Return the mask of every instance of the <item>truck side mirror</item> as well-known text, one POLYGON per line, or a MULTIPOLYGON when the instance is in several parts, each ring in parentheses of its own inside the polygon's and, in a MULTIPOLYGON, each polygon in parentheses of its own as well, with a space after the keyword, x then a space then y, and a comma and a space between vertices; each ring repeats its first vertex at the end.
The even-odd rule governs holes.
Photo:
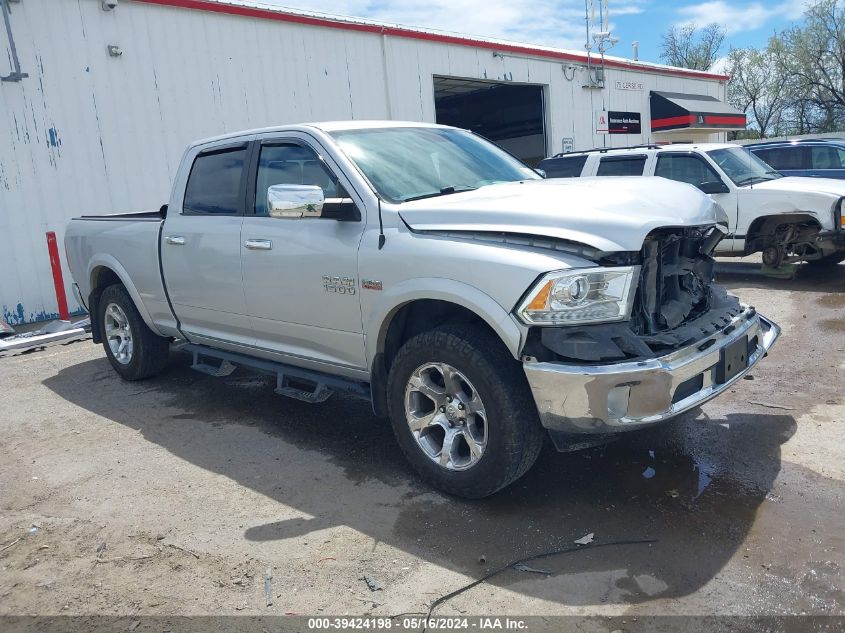
POLYGON ((543 178, 547 178, 547 174, 545 170, 543 169, 538 168, 534 169, 534 171, 543 178))
POLYGON ((295 219, 309 217, 321 217, 325 200, 322 188, 318 186, 310 185, 279 184, 270 186, 267 191, 267 208, 269 217, 285 219, 295 219))
POLYGON ((730 190, 726 184, 720 180, 715 181, 708 181, 700 183, 698 187, 704 194, 714 194, 729 193, 730 190))

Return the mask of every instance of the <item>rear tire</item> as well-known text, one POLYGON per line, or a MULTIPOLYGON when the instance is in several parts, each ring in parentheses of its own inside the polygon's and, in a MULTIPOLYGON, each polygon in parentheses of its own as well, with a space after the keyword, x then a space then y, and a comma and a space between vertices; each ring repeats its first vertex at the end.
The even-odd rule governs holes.
POLYGON ((124 379, 130 381, 141 380, 159 374, 164 368, 168 360, 170 341, 153 333, 144 322, 133 301, 123 285, 116 284, 106 288, 101 294, 98 304, 102 341, 108 359, 115 371, 124 379))
POLYGON ((837 265, 843 261, 845 261, 845 251, 839 251, 815 260, 808 261, 807 264, 815 268, 826 268, 837 265))
POLYGON ((542 447, 544 436, 535 404, 522 369, 494 334, 468 326, 446 326, 414 336, 402 346, 391 366, 388 378, 388 410, 396 439, 407 459, 424 480, 440 490, 463 498, 480 498, 493 494, 522 476, 535 462, 542 447))

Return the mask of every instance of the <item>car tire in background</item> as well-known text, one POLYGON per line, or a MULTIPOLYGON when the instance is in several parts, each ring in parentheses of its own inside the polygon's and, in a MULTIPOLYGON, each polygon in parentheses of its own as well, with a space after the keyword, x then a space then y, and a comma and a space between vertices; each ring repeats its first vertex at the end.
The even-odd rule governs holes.
POLYGON ((825 268, 837 265, 845 260, 845 251, 839 251, 841 252, 836 252, 816 260, 812 260, 807 262, 811 267, 825 268))
POLYGON ((124 286, 119 283, 108 287, 103 291, 98 302, 100 327, 103 345, 108 359, 114 369, 123 379, 131 381, 140 380, 159 374, 166 365, 169 354, 170 340, 153 333, 143 320, 134 303, 124 286))
POLYGON ((493 333, 478 327, 457 325, 441 327, 415 336, 402 346, 392 363, 388 377, 388 409, 395 436, 404 454, 421 477, 436 488, 460 497, 479 498, 493 494, 522 476, 535 462, 543 445, 544 433, 522 368, 493 333))

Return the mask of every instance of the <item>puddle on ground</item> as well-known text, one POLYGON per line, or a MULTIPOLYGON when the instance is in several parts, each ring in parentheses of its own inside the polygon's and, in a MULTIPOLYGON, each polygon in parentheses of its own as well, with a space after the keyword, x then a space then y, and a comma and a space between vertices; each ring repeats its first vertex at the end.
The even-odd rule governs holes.
POLYGON ((817 299, 816 302, 820 305, 827 308, 836 308, 845 307, 845 293, 837 293, 835 294, 826 294, 817 299))
POLYGON ((820 322, 820 325, 823 329, 841 332, 845 332, 845 319, 828 319, 820 322))

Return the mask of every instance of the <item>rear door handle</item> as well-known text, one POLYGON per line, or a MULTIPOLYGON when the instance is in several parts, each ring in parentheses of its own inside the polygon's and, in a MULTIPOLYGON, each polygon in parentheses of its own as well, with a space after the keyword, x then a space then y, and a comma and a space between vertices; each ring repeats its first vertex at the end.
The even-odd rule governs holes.
POLYGON ((186 241, 184 236, 165 236, 165 243, 172 245, 185 245, 186 241))
POLYGON ((272 241, 267 239, 247 239, 244 243, 244 245, 247 249, 254 250, 272 250, 272 241))

